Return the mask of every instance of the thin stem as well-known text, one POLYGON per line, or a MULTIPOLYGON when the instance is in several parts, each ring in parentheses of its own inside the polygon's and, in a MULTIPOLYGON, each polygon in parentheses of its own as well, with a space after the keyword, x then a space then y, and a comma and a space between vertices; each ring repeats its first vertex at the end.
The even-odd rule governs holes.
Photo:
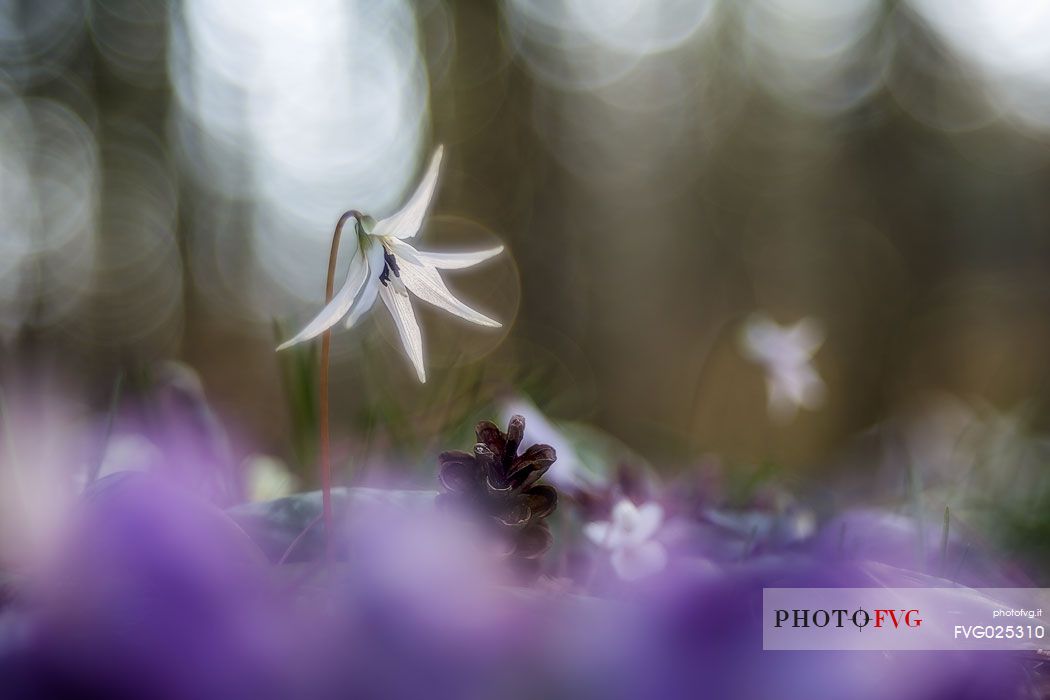
MULTIPOLYGON (((325 535, 325 551, 326 563, 330 566, 333 560, 333 520, 331 498, 331 470, 329 444, 329 375, 331 332, 330 328, 323 332, 320 360, 319 387, 319 413, 321 482, 322 488, 322 513, 325 535)), ((325 306, 331 302, 334 292, 334 281, 339 245, 343 227, 352 218, 359 220, 363 215, 354 209, 342 214, 336 225, 332 239, 327 276, 325 298, 325 306)))

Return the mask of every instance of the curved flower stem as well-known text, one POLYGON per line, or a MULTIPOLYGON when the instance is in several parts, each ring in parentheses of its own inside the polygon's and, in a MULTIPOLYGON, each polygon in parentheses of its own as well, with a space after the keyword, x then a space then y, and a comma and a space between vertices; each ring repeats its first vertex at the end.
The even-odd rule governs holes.
MULTIPOLYGON (((324 524, 325 548, 326 563, 330 566, 333 560, 333 522, 331 498, 331 470, 329 444, 329 375, 331 332, 330 328, 323 332, 320 360, 319 385, 319 415, 321 483, 322 491, 322 516, 324 524)), ((333 234, 326 282, 325 305, 331 302, 334 292, 334 281, 339 245, 343 228, 347 221, 353 218, 359 220, 363 215, 354 209, 342 214, 337 223, 333 234)))

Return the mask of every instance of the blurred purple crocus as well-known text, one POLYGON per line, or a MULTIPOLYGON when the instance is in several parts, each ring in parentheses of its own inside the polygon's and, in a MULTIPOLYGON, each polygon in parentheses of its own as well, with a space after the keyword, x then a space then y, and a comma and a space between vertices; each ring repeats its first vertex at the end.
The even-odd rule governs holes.
MULTIPOLYGON (((13 600, 0 614, 0 685, 7 700, 110 698, 177 700, 378 697, 399 699, 547 697, 621 699, 644 697, 782 698, 787 694, 814 699, 997 700, 1021 697, 1027 681, 1017 657, 1005 654, 762 652, 761 603, 764 586, 909 586, 932 580, 912 571, 871 561, 880 553, 872 548, 846 558, 815 545, 700 569, 676 564, 617 589, 615 601, 574 595, 541 587, 509 587, 482 539, 460 520, 433 509, 357 505, 343 522, 345 555, 328 577, 316 562, 273 566, 228 515, 181 487, 150 473, 121 473, 100 480, 90 487, 73 515, 63 544, 46 563, 15 582, 13 600)), ((646 529, 658 520, 649 510, 646 529)))
POLYGON ((264 559, 244 533, 220 511, 154 476, 125 472, 95 482, 74 515, 67 539, 51 564, 32 574, 5 615, 8 633, 0 654, 0 686, 11 699, 90 698, 150 698, 178 700, 185 698, 286 698, 295 688, 295 630, 264 575, 264 559))

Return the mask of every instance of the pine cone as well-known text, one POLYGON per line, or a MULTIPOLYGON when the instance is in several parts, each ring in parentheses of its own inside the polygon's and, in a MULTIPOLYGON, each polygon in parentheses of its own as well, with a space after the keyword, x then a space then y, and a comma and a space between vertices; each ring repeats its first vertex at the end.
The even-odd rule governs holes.
POLYGON ((441 505, 456 507, 481 518, 487 529, 500 543, 501 551, 520 572, 536 573, 539 567, 538 559, 552 546, 552 536, 544 519, 556 509, 558 492, 551 486, 536 483, 556 460, 556 452, 550 445, 534 444, 519 456, 518 449, 523 437, 525 422, 523 416, 512 416, 506 434, 491 422, 483 421, 476 425, 477 443, 472 454, 457 451, 441 453, 439 477, 444 491, 439 497, 441 505))

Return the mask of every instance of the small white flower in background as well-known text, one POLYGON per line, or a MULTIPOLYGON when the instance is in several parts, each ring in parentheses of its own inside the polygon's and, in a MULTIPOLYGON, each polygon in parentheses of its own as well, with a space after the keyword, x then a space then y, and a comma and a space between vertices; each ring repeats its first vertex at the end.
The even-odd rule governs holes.
POLYGON ((347 278, 330 303, 298 334, 280 346, 280 350, 316 337, 345 317, 345 328, 353 327, 380 297, 392 316, 407 354, 421 383, 426 381, 420 329, 410 302, 409 293, 450 313, 482 326, 501 327, 500 323, 467 306, 450 292, 438 273, 439 269, 453 270, 471 267, 502 252, 503 246, 475 252, 445 253, 419 251, 404 241, 419 232, 436 189, 444 147, 439 146, 432 157, 423 179, 407 203, 396 213, 377 222, 366 215, 355 224, 356 236, 347 278))
POLYGON ((747 357, 761 365, 765 370, 768 395, 768 407, 771 417, 780 422, 790 421, 800 407, 812 410, 821 407, 825 394, 825 384, 812 365, 812 357, 824 341, 824 333, 818 322, 810 318, 805 318, 793 325, 781 326, 764 315, 757 314, 748 319, 742 337, 743 349, 747 357))
POLYGON ((277 499, 293 494, 298 484, 298 480, 286 467, 283 462, 273 457, 262 455, 254 455, 247 458, 242 466, 245 482, 245 494, 249 502, 263 502, 277 499))
POLYGON ((610 521, 589 522, 584 528, 585 535, 595 544, 611 551, 610 561, 619 577, 630 582, 660 572, 667 564, 667 552, 663 545, 654 539, 663 522, 663 509, 657 503, 647 503, 637 507, 631 500, 622 499, 613 507, 610 521))

